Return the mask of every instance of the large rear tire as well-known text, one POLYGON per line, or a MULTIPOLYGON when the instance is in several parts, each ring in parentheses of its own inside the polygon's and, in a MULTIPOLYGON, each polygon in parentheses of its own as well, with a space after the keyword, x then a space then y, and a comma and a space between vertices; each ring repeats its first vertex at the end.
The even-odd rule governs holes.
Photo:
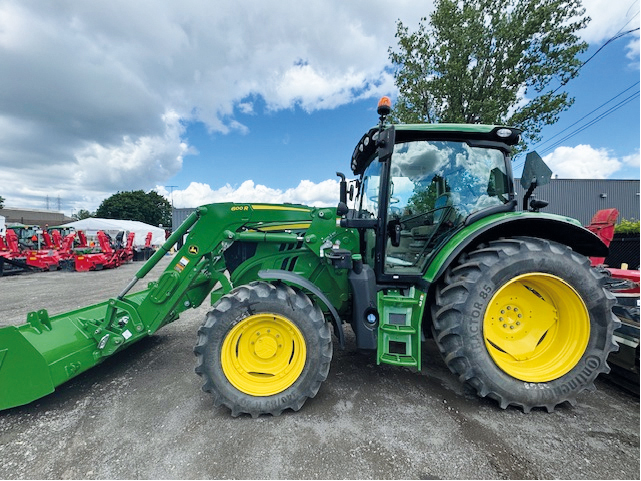
POLYGON ((448 367, 463 381, 471 385, 481 397, 487 396, 498 401, 502 409, 514 404, 527 412, 536 407, 545 407, 549 412, 565 400, 574 405, 577 394, 585 390, 593 390, 595 377, 610 370, 606 362, 609 354, 617 348, 612 339, 613 331, 620 324, 612 312, 614 297, 605 289, 603 276, 590 267, 589 260, 561 244, 537 238, 523 237, 494 241, 460 258, 458 265, 448 270, 442 283, 437 287, 436 302, 432 309, 434 337, 448 367))
POLYGON ((216 406, 224 405, 231 409, 232 417, 247 413, 254 417, 264 414, 280 415, 284 409, 299 410, 307 399, 315 396, 328 374, 333 351, 330 330, 319 307, 303 293, 283 284, 274 285, 263 282, 255 282, 248 285, 237 288, 221 298, 207 315, 205 322, 199 330, 198 343, 194 350, 199 361, 195 371, 205 379, 203 390, 213 394, 216 406))

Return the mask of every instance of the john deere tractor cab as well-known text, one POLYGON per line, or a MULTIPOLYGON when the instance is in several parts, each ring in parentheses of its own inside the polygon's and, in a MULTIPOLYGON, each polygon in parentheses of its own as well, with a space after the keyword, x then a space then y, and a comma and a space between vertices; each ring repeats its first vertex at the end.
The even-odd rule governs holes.
MULTIPOLYGON (((377 220, 376 231, 381 235, 365 235, 364 253, 369 265, 375 266, 379 281, 396 282, 400 280, 420 283, 440 245, 459 229, 489 215, 514 211, 516 206, 513 191, 509 147, 518 141, 519 132, 511 129, 490 128, 483 126, 457 126, 459 132, 443 133, 443 129, 454 126, 429 124, 425 125, 402 125, 387 128, 386 142, 395 142, 393 151, 381 157, 375 148, 357 148, 352 164, 355 174, 360 175, 356 219, 377 220)), ((379 131, 374 128, 360 143, 375 146, 379 131)), ((352 218, 345 225, 358 227, 359 221, 352 218)))
POLYGON ((198 333, 195 352, 204 390, 213 394, 215 405, 226 405, 233 414, 279 414, 286 409, 299 410, 307 399, 315 396, 328 374, 335 342, 345 348, 345 323, 350 323, 358 349, 369 350, 377 362, 421 370, 422 342, 432 336, 449 368, 480 395, 496 399, 503 408, 513 404, 527 411, 539 406, 549 410, 591 388, 599 373, 608 372, 607 357, 616 347, 611 337, 619 322, 612 314, 613 296, 604 289, 604 278, 591 267, 587 255, 604 256, 608 251, 600 240, 573 219, 540 212, 545 203, 532 197, 535 188, 549 180, 549 173, 537 155, 529 156, 525 169, 528 192, 521 211, 514 193, 510 153, 521 132, 502 126, 429 124, 389 125, 389 102, 379 105, 380 123, 361 138, 351 159, 356 189, 350 188, 340 172, 340 202, 337 208, 284 204, 214 204, 198 207, 138 272, 118 296, 99 304, 52 316, 43 308, 28 314, 26 325, 0 328, 0 410, 24 404, 52 392, 58 386, 170 322, 209 297, 212 307, 198 333), (144 291, 129 292, 185 234, 184 242, 160 277, 144 291))

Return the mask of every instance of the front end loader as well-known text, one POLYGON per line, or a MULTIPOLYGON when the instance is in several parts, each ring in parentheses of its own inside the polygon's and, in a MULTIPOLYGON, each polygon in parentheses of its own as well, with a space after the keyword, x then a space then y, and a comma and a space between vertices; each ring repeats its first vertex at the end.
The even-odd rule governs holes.
POLYGON ((194 350, 204 390, 212 394, 216 405, 226 405, 233 415, 279 414, 285 409, 299 410, 307 399, 315 396, 328 374, 335 342, 342 349, 346 329, 353 330, 357 349, 370 352, 375 362, 421 370, 422 343, 433 337, 449 368, 480 395, 495 399, 503 409, 514 404, 526 412, 538 407, 551 411, 562 402, 573 403, 580 392, 592 389, 598 373, 608 372, 607 357, 616 347, 611 338, 619 323, 612 312, 613 296, 605 289, 605 278, 591 266, 587 256, 606 256, 607 248, 598 237, 570 218, 539 212, 547 203, 534 197, 536 187, 549 181, 550 171, 536 154, 528 155, 522 182, 528 190, 521 210, 515 197, 510 153, 519 140, 520 131, 502 126, 440 124, 389 125, 389 103, 379 104, 380 123, 364 135, 353 152, 351 166, 356 179, 350 186, 340 172, 340 202, 336 208, 317 208, 292 204, 228 203, 199 206, 137 273, 118 296, 99 304, 52 316, 44 309, 28 313, 26 325, 0 328, 0 410, 22 405, 54 391, 56 387, 165 325, 208 299, 212 307, 198 332, 194 350), (129 292, 180 239, 183 243, 157 281, 138 293, 129 292))

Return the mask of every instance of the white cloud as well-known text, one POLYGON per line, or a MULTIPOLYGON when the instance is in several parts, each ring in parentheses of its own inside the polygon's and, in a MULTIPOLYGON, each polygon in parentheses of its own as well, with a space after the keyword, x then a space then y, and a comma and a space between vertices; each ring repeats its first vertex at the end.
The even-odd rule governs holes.
POLYGON ((174 190, 170 193, 164 186, 156 186, 156 191, 171 200, 176 208, 193 207, 209 203, 224 202, 234 202, 239 203, 260 202, 281 204, 286 203, 303 204, 316 207, 325 206, 336 206, 339 199, 339 184, 336 180, 330 179, 319 183, 315 183, 308 180, 302 180, 298 186, 284 190, 270 188, 260 184, 256 184, 251 180, 244 181, 240 186, 234 187, 228 184, 218 189, 212 189, 208 184, 193 182, 184 190, 174 190))
POLYGON ((641 49, 641 43, 639 37, 636 37, 629 42, 626 48, 628 50, 627 55, 626 53, 627 58, 631 60, 632 64, 635 68, 639 69, 639 60, 641 49))
POLYGON ((640 156, 640 152, 638 149, 635 153, 625 156, 624 156, 622 160, 625 165, 629 167, 634 167, 639 168, 641 167, 640 156))
MULTIPOLYGON (((589 43, 600 43, 607 40, 618 33, 639 27, 639 0, 583 0, 583 4, 586 10, 586 14, 592 19, 587 26, 581 33, 581 37, 589 43)), ((622 42, 628 41, 628 49, 632 52, 637 51, 636 62, 638 67, 639 35, 638 31, 618 40, 622 42)), ((634 61, 634 56, 630 58, 634 61)))
POLYGON ((588 145, 579 145, 575 147, 558 147, 551 153, 542 158, 553 171, 553 175, 563 178, 582 179, 603 179, 611 177, 624 166, 625 161, 611 156, 611 152, 606 149, 596 149, 588 145))
POLYGON ((88 188, 108 190, 131 190, 139 188, 147 189, 153 186, 157 178, 168 178, 176 174, 181 169, 183 157, 191 149, 180 139, 184 129, 176 112, 169 112, 162 117, 165 124, 165 131, 163 136, 141 136, 134 140, 128 136, 124 137, 119 145, 102 145, 94 141, 78 151, 75 155, 77 161, 78 169, 73 177, 79 184, 88 188))

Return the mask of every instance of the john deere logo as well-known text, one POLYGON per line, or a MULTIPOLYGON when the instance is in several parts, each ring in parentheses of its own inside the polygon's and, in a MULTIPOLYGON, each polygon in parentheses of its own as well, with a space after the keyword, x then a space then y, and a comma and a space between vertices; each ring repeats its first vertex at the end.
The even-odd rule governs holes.
POLYGON ((188 251, 189 253, 194 255, 198 254, 199 251, 198 246, 194 245, 190 245, 192 246, 189 246, 188 251))

